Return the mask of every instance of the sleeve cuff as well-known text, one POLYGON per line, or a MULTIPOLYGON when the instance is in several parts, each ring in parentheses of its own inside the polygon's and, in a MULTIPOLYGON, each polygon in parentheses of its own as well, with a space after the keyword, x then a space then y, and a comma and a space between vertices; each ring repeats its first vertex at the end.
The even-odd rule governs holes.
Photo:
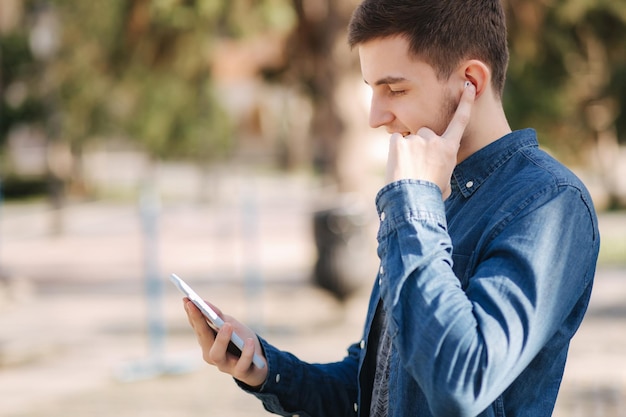
POLYGON ((389 231, 408 219, 438 222, 447 229, 444 204, 441 191, 437 185, 428 181, 405 179, 388 184, 379 191, 376 197, 376 206, 381 222, 381 232, 389 231))
POLYGON ((289 390, 293 387, 294 377, 293 370, 297 369, 296 358, 279 350, 260 337, 259 338, 265 356, 268 369, 268 374, 264 383, 259 387, 251 387, 244 383, 235 379, 235 381, 240 388, 249 393, 254 395, 265 402, 270 398, 276 399, 278 397, 290 394, 289 390))

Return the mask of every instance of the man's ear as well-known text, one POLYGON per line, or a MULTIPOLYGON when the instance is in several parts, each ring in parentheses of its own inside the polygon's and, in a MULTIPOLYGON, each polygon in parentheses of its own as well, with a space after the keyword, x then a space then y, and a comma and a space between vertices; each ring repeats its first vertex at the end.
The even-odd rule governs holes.
POLYGON ((488 66, 483 61, 473 59, 475 60, 471 60, 465 61, 459 70, 463 74, 460 74, 464 80, 472 83, 476 89, 476 98, 480 97, 491 85, 491 72, 488 66))

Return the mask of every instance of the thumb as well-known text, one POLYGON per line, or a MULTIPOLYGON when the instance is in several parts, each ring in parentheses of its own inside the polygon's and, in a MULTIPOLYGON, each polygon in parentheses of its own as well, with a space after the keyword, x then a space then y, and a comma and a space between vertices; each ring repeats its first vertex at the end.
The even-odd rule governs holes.
POLYGON ((424 139, 429 140, 436 139, 440 137, 432 130, 426 127, 423 127, 418 130, 417 135, 424 139))

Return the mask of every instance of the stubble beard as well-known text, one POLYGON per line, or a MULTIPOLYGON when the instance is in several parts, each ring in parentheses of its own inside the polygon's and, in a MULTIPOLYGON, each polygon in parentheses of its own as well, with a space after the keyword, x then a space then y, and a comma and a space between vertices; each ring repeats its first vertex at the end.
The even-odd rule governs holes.
POLYGON ((458 107, 460 99, 455 96, 450 89, 446 87, 444 94, 444 101, 442 104, 438 122, 437 125, 437 130, 434 130, 437 135, 442 136, 447 129, 458 107))

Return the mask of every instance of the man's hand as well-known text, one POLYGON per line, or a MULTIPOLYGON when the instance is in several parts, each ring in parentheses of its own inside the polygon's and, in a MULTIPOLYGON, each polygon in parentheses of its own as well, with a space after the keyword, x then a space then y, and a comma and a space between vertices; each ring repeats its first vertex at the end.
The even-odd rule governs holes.
POLYGON ((416 135, 409 135, 405 137, 398 133, 392 135, 390 140, 386 179, 388 183, 403 179, 415 179, 433 182, 440 188, 444 199, 450 195, 450 179, 455 166, 462 136, 469 122, 472 108, 475 99, 476 89, 470 82, 464 89, 457 109, 445 132, 440 136, 428 128, 421 128, 416 135))
POLYGON ((262 369, 252 365, 252 360, 254 352, 265 360, 259 340, 254 332, 231 317, 223 315, 219 309, 210 304, 213 309, 221 316, 225 323, 217 334, 209 326, 201 312, 189 299, 185 298, 183 302, 190 323, 195 333, 202 350, 203 358, 206 362, 217 367, 221 371, 252 387, 259 387, 265 382, 268 372, 267 365, 262 369), (228 352, 228 347, 233 330, 244 340, 244 348, 240 357, 228 352))

